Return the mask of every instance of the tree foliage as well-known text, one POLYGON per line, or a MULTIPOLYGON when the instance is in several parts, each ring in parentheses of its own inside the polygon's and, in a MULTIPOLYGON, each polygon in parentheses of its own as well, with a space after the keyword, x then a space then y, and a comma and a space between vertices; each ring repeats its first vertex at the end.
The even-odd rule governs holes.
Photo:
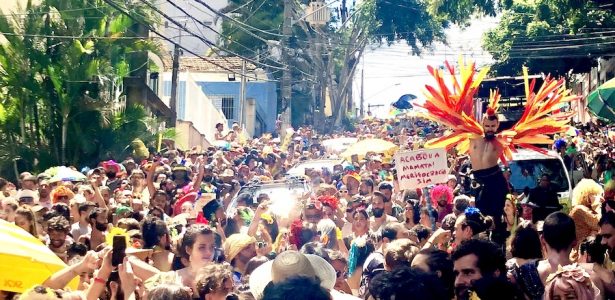
MULTIPOLYGON (((367 44, 381 45, 403 40, 412 48, 413 54, 420 54, 423 49, 431 46, 434 41, 445 41, 444 30, 452 23, 464 25, 475 15, 494 15, 500 1, 496 0, 469 0, 455 1, 433 0, 377 0, 351 1, 357 5, 351 5, 349 0, 341 0, 341 7, 334 8, 332 20, 326 26, 316 27, 310 26, 303 18, 303 8, 309 4, 310 0, 301 0, 301 7, 295 7, 293 33, 288 50, 292 58, 289 65, 293 72, 293 99, 302 99, 301 104, 304 112, 324 111, 324 90, 328 90, 332 101, 335 123, 339 125, 346 115, 348 104, 351 100, 352 80, 359 60, 367 44), (305 99, 316 99, 311 104, 305 99)), ((231 0, 228 7, 224 10, 230 16, 252 27, 252 29, 232 21, 224 20, 220 43, 233 50, 247 56, 255 56, 257 51, 261 54, 258 58, 271 59, 267 54, 268 46, 264 40, 280 41, 282 30, 283 1, 275 0, 252 1, 248 0, 231 0)), ((276 79, 281 77, 281 72, 272 70, 276 79)), ((293 124, 302 123, 302 119, 297 115, 293 124)))
MULTIPOLYGON (((159 51, 156 43, 136 37, 134 21, 118 12, 101 0, 45 0, 36 5, 29 2, 22 12, 12 15, 0 15, 0 31, 4 33, 5 42, 0 43, 0 135, 0 168, 5 175, 12 160, 20 156, 25 162, 38 164, 26 166, 40 171, 57 164, 71 164, 79 166, 95 163, 103 159, 121 154, 135 137, 153 142, 153 128, 158 128, 143 107, 126 107, 122 100, 120 87, 124 76, 135 70, 144 67, 131 64, 130 54, 146 51, 159 51)), ((143 22, 157 22, 148 11, 139 6, 133 6, 129 9, 143 22)))
POLYGON ((596 58, 606 54, 613 54, 613 49, 615 38, 611 28, 615 27, 615 16, 612 11, 604 10, 599 7, 595 1, 561 0, 536 0, 532 1, 513 1, 507 9, 503 11, 499 25, 485 34, 483 40, 483 47, 495 58, 495 64, 492 70, 499 75, 518 75, 523 65, 527 65, 533 73, 541 72, 562 75, 587 72, 595 63, 596 58))

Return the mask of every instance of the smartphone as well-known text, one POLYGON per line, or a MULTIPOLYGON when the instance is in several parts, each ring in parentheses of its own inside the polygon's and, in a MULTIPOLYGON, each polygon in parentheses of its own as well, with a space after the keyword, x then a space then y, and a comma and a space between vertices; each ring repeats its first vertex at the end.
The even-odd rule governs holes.
POLYGON ((125 255, 125 251, 127 246, 126 243, 126 237, 124 236, 118 236, 120 235, 113 237, 112 267, 116 267, 123 262, 125 255))
POLYGON ((358 163, 359 161, 358 156, 357 154, 353 154, 351 157, 351 161, 354 163, 358 163))

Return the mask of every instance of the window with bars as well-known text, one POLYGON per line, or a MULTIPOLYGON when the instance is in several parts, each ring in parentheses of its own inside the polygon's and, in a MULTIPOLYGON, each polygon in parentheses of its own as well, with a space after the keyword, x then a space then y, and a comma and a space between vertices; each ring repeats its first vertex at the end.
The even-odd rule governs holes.
POLYGON ((221 100, 221 110, 228 121, 229 120, 234 120, 234 98, 232 97, 222 97, 221 100))

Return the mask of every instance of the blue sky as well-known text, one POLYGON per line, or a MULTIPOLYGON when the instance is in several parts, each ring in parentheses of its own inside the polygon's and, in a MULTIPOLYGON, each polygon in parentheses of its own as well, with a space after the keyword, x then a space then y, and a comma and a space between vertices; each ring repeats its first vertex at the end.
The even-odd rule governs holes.
POLYGON ((358 104, 360 100, 361 78, 361 70, 364 65, 365 75, 365 85, 364 89, 365 105, 365 112, 368 104, 383 104, 386 106, 372 109, 373 113, 377 116, 387 116, 389 109, 389 104, 398 99, 401 95, 409 93, 421 98, 424 85, 432 83, 431 79, 426 68, 429 65, 438 66, 443 64, 444 60, 455 63, 461 53, 467 59, 472 58, 479 65, 487 65, 492 61, 490 55, 481 49, 481 40, 483 32, 497 25, 498 18, 480 18, 472 21, 469 27, 462 29, 454 26, 446 30, 448 46, 439 43, 434 45, 433 50, 425 50, 422 56, 412 56, 410 48, 403 41, 389 47, 385 45, 377 48, 368 46, 358 67, 353 85, 354 101, 358 104))

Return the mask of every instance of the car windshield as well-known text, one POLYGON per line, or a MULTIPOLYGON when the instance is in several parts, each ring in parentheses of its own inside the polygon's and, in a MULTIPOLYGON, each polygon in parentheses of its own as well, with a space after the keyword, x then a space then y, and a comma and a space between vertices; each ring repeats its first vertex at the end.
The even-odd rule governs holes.
POLYGON ((569 188, 565 169, 562 164, 558 159, 533 159, 529 160, 521 160, 508 162, 511 172, 510 182, 517 192, 522 192, 526 186, 532 189, 538 185, 538 181, 542 175, 548 175, 550 179, 551 185, 558 192, 567 192, 569 188))
MULTIPOLYGON (((284 218, 290 215, 292 210, 296 208, 297 204, 305 194, 309 192, 309 188, 306 182, 290 180, 288 182, 256 184, 242 188, 238 194, 239 195, 246 193, 250 194, 255 201, 256 201, 259 196, 265 194, 271 203, 267 212, 278 217, 284 218)), ((229 205, 227 211, 227 215, 233 215, 237 205, 237 197, 229 205)))

